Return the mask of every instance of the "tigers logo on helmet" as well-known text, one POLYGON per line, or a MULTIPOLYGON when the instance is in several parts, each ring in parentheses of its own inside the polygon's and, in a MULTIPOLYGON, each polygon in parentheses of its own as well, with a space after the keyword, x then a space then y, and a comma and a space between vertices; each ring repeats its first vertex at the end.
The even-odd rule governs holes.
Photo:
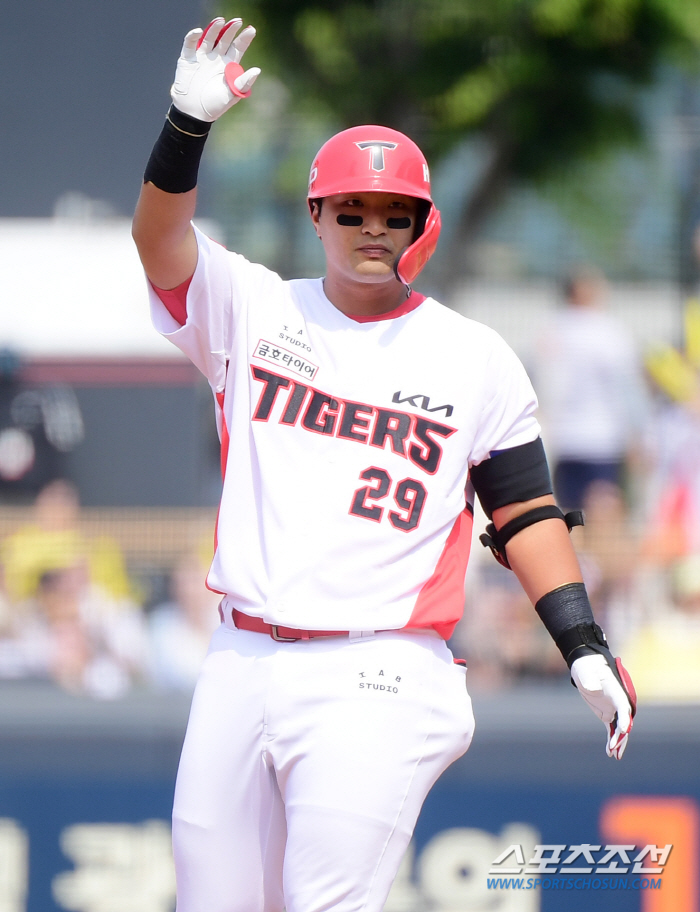
POLYGON ((357 147, 362 150, 366 149, 370 149, 370 169, 380 172, 385 170, 385 160, 384 149, 395 150, 398 144, 394 142, 368 141, 370 142, 356 142, 357 147))

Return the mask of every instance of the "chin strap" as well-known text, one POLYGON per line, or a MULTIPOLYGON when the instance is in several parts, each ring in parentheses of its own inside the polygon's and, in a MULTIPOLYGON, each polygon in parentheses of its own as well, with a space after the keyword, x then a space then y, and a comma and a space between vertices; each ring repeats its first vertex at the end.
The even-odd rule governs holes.
POLYGON ((569 532, 574 526, 584 526, 584 515, 582 511, 572 511, 566 514, 553 504, 534 508, 512 519, 498 531, 493 523, 487 524, 486 531, 479 537, 483 546, 490 548, 497 561, 507 569, 511 569, 506 553, 506 545, 517 533, 538 522, 550 519, 559 519, 564 521, 569 532))

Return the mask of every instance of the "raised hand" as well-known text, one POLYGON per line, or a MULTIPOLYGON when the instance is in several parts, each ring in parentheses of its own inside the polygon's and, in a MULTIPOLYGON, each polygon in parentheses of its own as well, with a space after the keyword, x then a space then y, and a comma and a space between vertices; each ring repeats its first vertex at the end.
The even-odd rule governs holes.
POLYGON ((233 19, 227 22, 219 16, 210 22, 206 29, 195 29, 186 34, 176 70, 175 79, 171 88, 171 97, 176 108, 183 113, 202 121, 213 122, 241 99, 247 97, 261 70, 255 66, 245 71, 239 62, 255 36, 255 28, 248 26, 240 32, 242 19, 233 19))

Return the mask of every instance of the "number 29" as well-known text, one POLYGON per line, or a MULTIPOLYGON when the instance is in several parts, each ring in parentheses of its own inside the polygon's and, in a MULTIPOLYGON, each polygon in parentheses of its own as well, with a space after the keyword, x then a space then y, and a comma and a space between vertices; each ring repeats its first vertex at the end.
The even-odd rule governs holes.
MULTIPOLYGON (((386 508, 377 503, 389 495, 393 482, 387 471, 376 467, 369 467, 359 474, 361 479, 370 483, 360 487, 354 493, 349 513, 379 523, 382 519, 386 508)), ((419 524, 427 495, 426 489, 421 482, 415 479, 407 478, 398 482, 393 493, 393 499, 398 509, 388 511, 388 520, 397 529, 407 532, 416 528, 419 524)))

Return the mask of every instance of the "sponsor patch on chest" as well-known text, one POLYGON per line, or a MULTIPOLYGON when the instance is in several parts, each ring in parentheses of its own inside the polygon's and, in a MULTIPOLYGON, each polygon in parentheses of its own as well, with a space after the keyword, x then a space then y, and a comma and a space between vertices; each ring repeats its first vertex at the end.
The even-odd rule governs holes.
POLYGON ((253 353, 254 357, 290 370, 307 379, 313 379, 318 371, 319 367, 297 352, 292 352, 283 347, 261 339, 258 343, 253 353))

